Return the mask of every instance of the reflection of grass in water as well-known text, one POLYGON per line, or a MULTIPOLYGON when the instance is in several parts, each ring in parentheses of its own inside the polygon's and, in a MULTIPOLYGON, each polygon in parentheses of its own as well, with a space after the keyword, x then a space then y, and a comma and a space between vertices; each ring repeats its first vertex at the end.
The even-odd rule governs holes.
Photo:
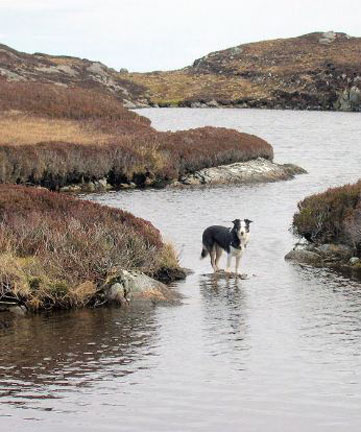
POLYGON ((30 386, 34 399, 42 399, 51 385, 51 394, 72 390, 77 391, 83 387, 89 387, 103 379, 112 381, 133 373, 141 368, 150 367, 157 326, 152 309, 122 310, 115 308, 93 310, 84 309, 71 312, 55 313, 48 317, 34 315, 26 319, 15 319, 10 323, 11 331, 7 330, 1 335, 2 345, 2 354, 0 358, 0 368, 1 374, 0 393, 7 388, 13 390, 4 403, 10 403, 20 397, 25 399, 30 386))

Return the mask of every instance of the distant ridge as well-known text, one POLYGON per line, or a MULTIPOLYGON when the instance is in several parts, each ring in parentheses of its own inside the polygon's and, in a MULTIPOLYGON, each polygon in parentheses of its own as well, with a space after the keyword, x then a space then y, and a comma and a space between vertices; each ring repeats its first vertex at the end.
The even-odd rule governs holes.
POLYGON ((194 61, 192 65, 176 71, 159 71, 147 73, 128 73, 126 69, 116 71, 99 62, 68 56, 53 56, 40 53, 28 54, 17 51, 4 45, 0 45, 0 80, 15 81, 31 81, 54 84, 61 86, 86 88, 114 96, 128 108, 155 106, 214 107, 244 107, 313 110, 361 111, 361 38, 350 37, 346 33, 328 32, 316 32, 292 38, 271 40, 244 44, 236 47, 210 53, 194 61))
POLYGON ((148 102, 142 97, 146 89, 135 83, 124 78, 116 71, 99 62, 67 56, 53 56, 41 53, 29 54, 18 51, 0 43, 0 79, 14 82, 33 81, 41 83, 54 84, 61 86, 76 87, 98 91, 100 93, 113 95, 127 106, 128 104, 133 107, 135 105, 142 106, 148 102))
POLYGON ((272 40, 245 44, 232 48, 211 53, 194 61, 193 65, 175 71, 163 72, 121 74, 122 76, 146 88, 145 97, 152 104, 162 106, 185 106, 196 107, 207 106, 211 107, 228 106, 267 108, 361 111, 361 38, 351 37, 344 33, 331 32, 316 32, 293 38, 272 40))

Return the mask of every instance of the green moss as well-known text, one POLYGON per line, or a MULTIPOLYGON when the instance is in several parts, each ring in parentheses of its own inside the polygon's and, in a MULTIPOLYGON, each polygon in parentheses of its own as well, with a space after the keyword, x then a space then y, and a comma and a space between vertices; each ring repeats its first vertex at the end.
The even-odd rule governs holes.
POLYGON ((37 277, 30 277, 29 282, 29 287, 32 292, 34 292, 38 291, 40 287, 42 282, 41 278, 37 277))
POLYGON ((68 294, 69 290, 69 284, 65 281, 55 281, 51 283, 50 282, 49 289, 50 294, 51 294, 58 298, 61 298, 68 294))

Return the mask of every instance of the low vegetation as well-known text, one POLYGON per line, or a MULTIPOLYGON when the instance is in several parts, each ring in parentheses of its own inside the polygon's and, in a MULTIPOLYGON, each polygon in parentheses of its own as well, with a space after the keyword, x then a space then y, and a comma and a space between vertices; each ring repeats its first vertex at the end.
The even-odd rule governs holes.
POLYGON ((95 181, 104 178, 114 187, 126 183, 135 182, 138 186, 163 185, 177 179, 182 175, 202 168, 263 157, 269 159, 273 157, 272 147, 265 141, 257 137, 222 128, 209 127, 177 132, 157 132, 150 125, 148 120, 137 114, 123 108, 120 102, 111 95, 104 95, 88 90, 32 83, 10 83, 0 80, 0 125, 2 132, 0 136, 0 183, 41 185, 53 190, 69 184, 95 181))
POLYGON ((152 276, 178 268, 177 258, 172 247, 163 243, 159 231, 151 224, 126 212, 40 189, 11 185, 0 185, 0 297, 15 298, 32 310, 39 310, 57 308, 66 308, 95 303, 105 281, 117 268, 142 271, 152 276))
POLYGON ((334 243, 344 244, 352 247, 357 256, 361 256, 361 180, 355 184, 330 189, 325 192, 308 197, 298 204, 299 212, 294 215, 293 224, 295 233, 315 243, 334 243))

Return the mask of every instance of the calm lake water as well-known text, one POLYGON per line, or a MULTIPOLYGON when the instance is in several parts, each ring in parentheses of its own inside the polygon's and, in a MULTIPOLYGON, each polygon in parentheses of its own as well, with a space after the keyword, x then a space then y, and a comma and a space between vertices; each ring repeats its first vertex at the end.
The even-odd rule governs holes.
POLYGON ((121 192, 85 197, 100 203, 128 210, 153 222, 178 248, 182 264, 195 273, 174 287, 185 296, 183 305, 139 311, 113 309, 85 310, 46 317, 40 316, 14 321, 10 328, 0 333, 0 430, 25 431, 205 431, 361 431, 361 285, 327 271, 302 269, 283 260, 295 241, 289 229, 298 201, 308 195, 333 186, 356 181, 361 175, 361 114, 254 110, 170 109, 154 110, 139 111, 150 118, 157 129, 172 130, 209 125, 230 127, 263 137, 275 147, 275 161, 297 163, 310 172, 291 181, 251 186, 226 186, 207 189, 157 190, 121 192), (242 272, 249 274, 245 281, 213 279, 209 260, 199 261, 202 229, 211 224, 225 224, 236 217, 253 219, 251 242, 242 262, 242 272))

